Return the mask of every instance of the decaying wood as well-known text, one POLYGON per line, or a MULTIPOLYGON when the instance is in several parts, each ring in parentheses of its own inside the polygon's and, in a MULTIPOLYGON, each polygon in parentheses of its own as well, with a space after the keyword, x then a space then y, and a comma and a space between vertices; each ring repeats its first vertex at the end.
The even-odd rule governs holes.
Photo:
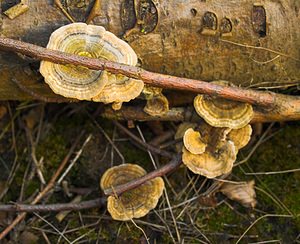
MULTIPOLYGON (((259 3, 255 0, 204 1, 192 0, 187 2, 179 0, 170 1, 156 0, 117 0, 109 1, 101 0, 100 11, 101 15, 92 20, 94 24, 101 25, 121 37, 125 34, 127 40, 137 53, 143 68, 152 71, 196 79, 208 80, 225 79, 245 87, 250 86, 264 86, 293 84, 300 81, 300 51, 300 29, 298 28, 300 3, 296 0, 280 0, 276 1, 268 0, 259 3)), ((48 0, 44 1, 33 0, 28 2, 29 10, 12 21, 3 15, 0 24, 0 35, 40 45, 45 47, 52 31, 65 24, 69 23, 68 19, 53 5, 53 1, 48 0)), ((37 72, 39 64, 33 61, 24 60, 19 56, 1 52, 0 57, 1 68, 0 73, 1 80, 0 99, 32 99, 29 95, 21 91, 11 82, 12 72, 17 67, 19 71, 18 76, 23 78, 25 85, 36 91, 47 93, 42 82, 36 82, 41 78, 37 72), (31 78, 27 79, 29 73, 31 78)), ((76 21, 85 21, 94 3, 93 0, 84 1, 65 1, 65 7, 76 21)), ((1 5, 4 11, 8 9, 13 1, 3 0, 1 5)))
MULTIPOLYGON (((120 120, 131 121, 129 120, 138 121, 163 121, 186 122, 198 122, 202 120, 196 112, 193 107, 178 107, 170 109, 168 112, 159 116, 151 116, 143 111, 143 107, 139 106, 123 106, 120 110, 116 111, 109 107, 107 105, 101 113, 101 116, 108 119, 116 120, 120 120)), ((256 123, 273 122, 277 121, 279 122, 296 120, 300 120, 299 113, 299 107, 298 109, 298 113, 291 113, 291 111, 286 110, 277 111, 279 110, 270 110, 268 111, 258 107, 254 107, 254 115, 250 123, 256 123)))
POLYGON ((191 91, 197 93, 204 93, 229 99, 248 103, 261 106, 259 109, 267 109, 268 113, 272 114, 274 120, 281 120, 282 117, 285 120, 295 120, 300 119, 300 97, 276 94, 277 93, 259 91, 234 87, 226 87, 201 81, 150 72, 137 67, 122 64, 106 60, 102 60, 79 56, 43 48, 35 45, 19 41, 0 37, 0 48, 9 51, 18 52, 36 58, 63 64, 69 63, 77 65, 81 65, 96 70, 102 70, 104 69, 112 73, 120 73, 126 76, 142 80, 147 84, 164 88, 170 89, 191 91))

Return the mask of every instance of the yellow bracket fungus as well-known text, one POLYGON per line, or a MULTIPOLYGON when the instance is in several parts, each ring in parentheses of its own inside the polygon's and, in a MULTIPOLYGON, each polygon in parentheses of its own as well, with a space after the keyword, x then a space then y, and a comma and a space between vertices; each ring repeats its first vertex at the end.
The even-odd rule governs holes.
MULTIPOLYGON (((132 99, 139 95, 143 88, 143 82, 138 80, 128 78, 122 75, 112 75, 105 71, 93 70, 81 66, 56 64, 46 61, 41 61, 40 72, 44 77, 46 82, 54 92, 63 96, 72 98, 76 98, 80 100, 89 100, 102 101, 106 103, 114 102, 118 103, 132 99), (109 99, 105 98, 109 95, 109 99)), ((53 32, 51 35, 47 48, 88 57, 109 60, 130 65, 137 65, 137 57, 133 49, 125 42, 117 37, 113 33, 106 31, 102 26, 89 25, 82 23, 74 23, 62 27, 53 32)))
MULTIPOLYGON (((156 207, 157 203, 163 192, 164 186, 164 181, 160 176, 146 182, 140 186, 134 189, 125 192, 120 196, 109 196, 107 200, 107 208, 113 219, 118 220, 124 221, 129 220, 133 218, 139 218, 144 216, 151 210, 156 207)), ((107 170, 103 175, 100 182, 100 186, 102 190, 115 187, 119 185, 123 184, 140 177, 146 174, 146 171, 138 165, 132 164, 124 164, 122 165, 113 167, 107 170)))
MULTIPOLYGON (((199 116, 201 116, 206 122, 212 126, 217 127, 227 127, 233 129, 238 129, 243 127, 247 125, 251 120, 253 116, 253 110, 250 104, 233 101, 221 98, 213 98, 207 95, 197 95, 194 100, 194 107, 199 116)), ((229 86, 233 86, 232 84, 226 81, 214 81, 213 83, 218 85, 229 86)))
POLYGON ((201 136, 199 132, 197 131, 195 131, 191 128, 189 128, 189 129, 185 131, 183 139, 184 145, 187 150, 193 154, 200 154, 204 152, 206 148, 207 144, 206 144, 201 140, 201 136))
POLYGON ((239 129, 235 129, 230 131, 228 135, 228 139, 232 141, 233 141, 234 144, 237 150, 238 150, 246 146, 250 140, 251 139, 252 129, 251 125, 246 125, 246 126, 239 129))
POLYGON ((193 154, 183 147, 182 152, 183 152, 182 156, 182 160, 185 165, 193 172, 207 177, 208 178, 214 178, 223 174, 229 173, 232 169, 234 163, 236 159, 236 151, 233 142, 229 141, 221 141, 217 149, 213 153, 207 150, 201 154, 193 154))

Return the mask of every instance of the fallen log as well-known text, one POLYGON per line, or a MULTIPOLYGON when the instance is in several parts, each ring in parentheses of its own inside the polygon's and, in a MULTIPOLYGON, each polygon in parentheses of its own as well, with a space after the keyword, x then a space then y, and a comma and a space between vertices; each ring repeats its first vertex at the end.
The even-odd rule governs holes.
MULTIPOLYGON (((300 78, 300 31, 298 27, 299 11, 299 1, 289 0, 272 1, 268 0, 261 4, 254 0, 204 1, 193 0, 188 2, 179 0, 170 1, 156 0, 121 0, 105 1, 101 0, 100 15, 94 19, 94 24, 101 25, 121 37, 125 38, 137 53, 142 67, 151 71, 196 79, 207 80, 225 79, 245 87, 250 86, 254 87, 287 86, 296 84, 300 78)), ((2 15, 2 20, 0 26, 0 35, 17 39, 40 45, 45 46, 52 31, 65 24, 69 23, 68 19, 57 9, 53 5, 53 0, 42 1, 34 0, 28 2, 29 10, 25 13, 12 20, 2 15)), ((23 59, 19 56, 0 52, 0 59, 0 100, 17 100, 32 99, 32 97, 17 88, 15 84, 11 82, 11 78, 23 79, 23 83, 30 89, 46 96, 53 96, 44 85, 38 72, 39 63, 32 60, 23 59)), ((79 6, 78 1, 68 1, 66 8, 76 21, 84 21, 95 1, 87 1, 79 6)), ((2 12, 8 9, 13 1, 3 0, 2 5, 2 12)))

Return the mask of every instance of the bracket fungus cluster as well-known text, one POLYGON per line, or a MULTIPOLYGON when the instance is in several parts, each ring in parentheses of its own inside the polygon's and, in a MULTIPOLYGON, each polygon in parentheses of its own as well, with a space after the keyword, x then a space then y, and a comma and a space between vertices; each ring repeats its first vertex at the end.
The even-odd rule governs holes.
POLYGON ((238 151, 245 146, 250 141, 252 130, 251 126, 247 125, 239 129, 221 128, 213 127, 204 122, 199 124, 196 131, 191 128, 187 129, 183 137, 183 141, 184 145, 182 149, 182 159, 184 164, 194 173, 203 175, 209 178, 213 178, 229 172, 232 170, 233 164, 235 162, 238 151))
MULTIPOLYGON (((204 120, 196 127, 186 129, 183 137, 182 158, 183 163, 194 173, 203 175, 210 179, 230 172, 236 159, 237 154, 240 149, 247 145, 251 137, 252 129, 249 123, 251 121, 253 114, 252 106, 249 104, 226 100, 221 98, 213 98, 206 95, 197 95, 194 100, 194 106, 196 111, 204 120)), ((232 86, 228 81, 215 81, 214 84, 228 86, 232 86)))
MULTIPOLYGON (((47 61, 41 61, 40 72, 44 77, 46 82, 54 92, 65 97, 74 98, 81 100, 91 100, 106 103, 114 103, 113 109, 120 109, 123 102, 127 102, 137 97, 141 92, 144 86, 143 81, 135 79, 129 78, 123 75, 115 75, 103 70, 92 70, 85 67, 67 64, 65 65, 57 64, 47 61)), ((125 42, 117 37, 113 33, 106 31, 102 26, 89 25, 82 23, 73 23, 62 27, 53 32, 51 35, 47 48, 73 54, 94 58, 109 60, 133 66, 137 65, 137 57, 133 49, 125 42)))
POLYGON ((231 130, 228 134, 228 139, 232 141, 233 141, 234 144, 237 151, 246 146, 250 140, 251 139, 252 129, 251 125, 249 124, 239 129, 235 129, 231 130))
MULTIPOLYGON (((133 218, 139 218, 144 216, 151 210, 156 207, 157 203, 163 192, 164 186, 164 182, 161 177, 157 177, 149 181, 148 181, 134 189, 125 192, 119 196, 109 196, 107 200, 107 208, 113 219, 118 220, 124 221, 129 220, 133 218)), ((138 165, 132 164, 124 164, 122 165, 113 167, 107 170, 103 175, 100 181, 100 186, 102 190, 112 188, 143 176, 146 174, 146 171, 138 165)))
MULTIPOLYGON (((229 140, 224 140, 220 138, 224 135, 218 137, 218 140, 215 141, 213 136, 208 138, 202 137, 200 133, 192 129, 188 129, 183 137, 184 145, 182 149, 182 159, 184 164, 193 172, 207 177, 208 178, 213 178, 221 175, 230 172, 236 159, 236 150, 233 142, 229 140)), ((222 133, 218 130, 218 134, 221 135, 222 133)))

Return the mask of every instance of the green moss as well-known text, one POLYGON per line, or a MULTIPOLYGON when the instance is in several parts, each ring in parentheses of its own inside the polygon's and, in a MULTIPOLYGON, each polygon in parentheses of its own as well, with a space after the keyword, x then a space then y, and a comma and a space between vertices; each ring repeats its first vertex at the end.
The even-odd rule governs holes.
POLYGON ((45 138, 40 142, 37 148, 37 158, 44 157, 46 164, 54 168, 59 165, 62 159, 66 156, 67 150, 68 150, 66 141, 61 134, 52 132, 45 138))
POLYGON ((237 223, 240 223, 242 220, 240 216, 238 215, 230 208, 226 205, 224 204, 213 210, 211 210, 205 211, 205 215, 203 212, 198 216, 197 221, 197 225, 200 226, 205 226, 206 231, 211 232, 220 232, 225 231, 232 234, 239 233, 241 233, 243 226, 237 226, 237 223))
MULTIPOLYGON (((279 171, 299 168, 300 164, 300 123, 294 123, 283 128, 273 137, 258 148, 247 164, 242 165, 240 169, 235 167, 233 174, 240 180, 246 180, 255 179, 257 187, 278 198, 281 206, 260 190, 256 190, 258 203, 257 208, 267 213, 274 214, 290 214, 282 205, 285 205, 289 210, 295 216, 300 214, 300 173, 298 172, 269 175, 246 176, 243 172, 262 172, 279 171)), ((252 210, 248 210, 237 203, 230 201, 234 208, 236 210, 243 214, 245 218, 242 217, 226 205, 224 204, 213 210, 209 210, 204 212, 200 212, 196 222, 197 226, 203 226, 202 230, 208 233, 219 232, 238 237, 248 228, 253 221, 264 214, 252 210)), ((297 231, 300 227, 300 217, 288 218, 272 217, 274 218, 264 218, 254 225, 250 230, 248 234, 257 235, 259 240, 268 239, 272 238, 285 241, 285 243, 290 243, 296 239, 297 231)), ((227 241, 218 239, 214 236, 214 241, 223 243, 227 241)))
MULTIPOLYGON (((273 137, 259 147, 249 161, 248 164, 242 166, 242 169, 247 172, 271 172, 295 169, 299 168, 300 164, 300 123, 293 123, 295 124, 285 126, 273 137)), ((256 181, 256 186, 263 190, 257 192, 258 208, 268 213, 275 214, 292 214, 295 216, 300 214, 300 172, 293 172, 287 173, 265 175, 260 175, 252 176, 256 181), (264 191, 278 199, 279 203, 263 192, 264 191)), ((288 241, 293 241, 292 238, 295 238, 295 234, 300 227, 300 219, 297 217, 288 219, 286 218, 275 218, 263 220, 258 223, 256 228, 261 235, 272 236, 273 237, 288 241)))
POLYGON ((40 184, 40 182, 36 180, 35 180, 28 182, 25 193, 25 196, 31 196, 38 188, 39 190, 40 184))
POLYGON ((98 234, 96 230, 95 229, 87 228, 82 228, 84 229, 80 229, 77 234, 79 235, 77 236, 80 236, 85 235, 86 237, 89 241, 90 242, 96 241, 98 238, 98 234))
MULTIPOLYGON (((300 126, 294 125, 292 126, 287 126, 271 139, 258 148, 256 153, 250 160, 248 165, 255 172, 260 172, 281 171, 299 168, 300 164, 300 126)), ((300 193, 299 189, 300 185, 300 172, 293 172, 291 173, 287 173, 257 176, 257 186, 275 195, 288 207, 293 214, 300 214, 300 193)), ((260 193, 260 202, 267 204, 272 204, 276 212, 288 214, 287 212, 283 212, 278 205, 274 204, 273 200, 260 193)))
POLYGON ((140 150, 142 149, 137 149, 135 146, 130 143, 123 143, 120 145, 120 149, 125 159, 126 163, 130 163, 137 164, 146 169, 147 171, 152 170, 153 170, 153 167, 151 167, 152 164, 149 156, 147 152, 140 150))

